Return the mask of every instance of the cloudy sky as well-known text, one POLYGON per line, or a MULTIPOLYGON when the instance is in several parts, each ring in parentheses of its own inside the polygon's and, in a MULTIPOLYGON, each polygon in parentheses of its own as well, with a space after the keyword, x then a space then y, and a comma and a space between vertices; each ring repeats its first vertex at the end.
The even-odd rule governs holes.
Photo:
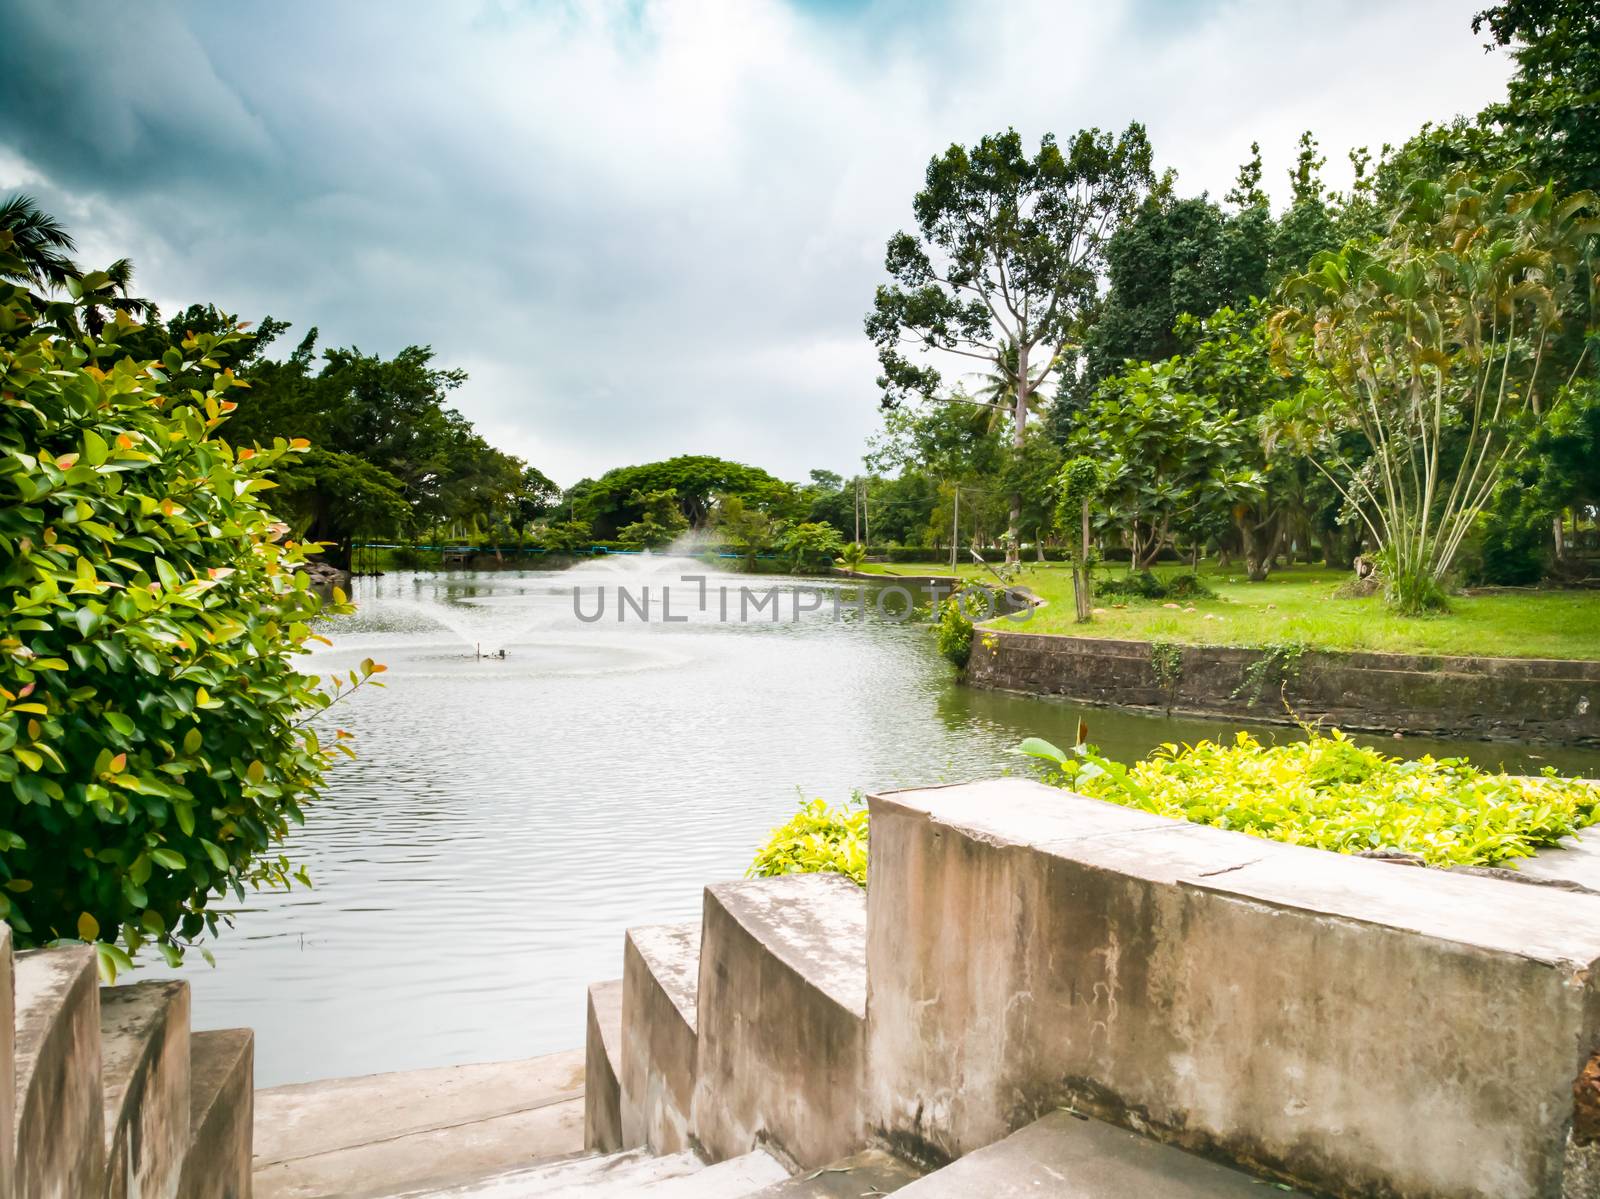
POLYGON ((799 479, 812 466, 851 471, 878 421, 874 355, 861 330, 888 235, 910 222, 910 199, 933 152, 1012 125, 1027 137, 1145 121, 1161 165, 1176 167, 1183 190, 1222 192, 1257 139, 1279 198, 1300 130, 1316 130, 1338 186, 1347 148, 1401 140, 1423 121, 1476 110, 1502 90, 1507 68, 1469 29, 1474 0, 1217 0, 973 0, 619 0, 594 4, 513 0, 226 3, 5 0, 0 6, 0 193, 25 188, 72 227, 89 266, 131 255, 141 291, 169 308, 208 300, 253 319, 267 313, 322 330, 323 342, 389 353, 418 342, 471 373, 458 405, 495 442, 566 484, 613 466, 692 451, 726 455, 799 479))

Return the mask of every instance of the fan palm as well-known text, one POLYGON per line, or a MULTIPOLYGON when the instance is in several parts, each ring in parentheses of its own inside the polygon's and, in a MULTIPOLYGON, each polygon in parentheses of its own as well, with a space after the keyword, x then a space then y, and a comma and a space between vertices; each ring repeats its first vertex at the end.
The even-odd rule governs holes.
POLYGON ((0 268, 0 276, 20 282, 30 282, 42 288, 65 286, 66 281, 80 273, 68 255, 76 250, 75 242, 59 222, 41 209, 32 197, 19 192, 0 203, 0 234, 10 235, 10 254, 22 265, 0 268))

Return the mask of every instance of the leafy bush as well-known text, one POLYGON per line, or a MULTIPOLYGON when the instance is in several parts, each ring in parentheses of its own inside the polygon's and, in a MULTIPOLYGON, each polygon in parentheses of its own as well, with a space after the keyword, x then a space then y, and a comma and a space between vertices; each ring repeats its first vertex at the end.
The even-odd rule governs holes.
POLYGON ((838 873, 846 876, 862 886, 866 886, 868 813, 858 792, 847 804, 831 808, 821 798, 802 803, 799 812, 786 823, 774 829, 767 842, 758 853, 748 873, 749 877, 765 877, 801 873, 838 873))
POLYGON ((1168 743, 1131 767, 1104 758, 1091 746, 1080 746, 1069 754, 1035 737, 1024 742, 1019 752, 1051 763, 1050 780, 1087 796, 1265 838, 1347 853, 1389 848, 1419 855, 1431 866, 1490 865, 1529 855, 1600 819, 1600 788, 1582 781, 1557 777, 1551 769, 1533 778, 1481 771, 1462 759, 1398 759, 1355 744, 1336 729, 1327 735, 1310 729, 1307 741, 1267 746, 1241 731, 1229 746, 1206 740, 1188 747, 1168 743))
MULTIPOLYGON (((96 335, 85 330, 85 302, 48 302, 0 281, 0 782, 0 911, 24 947, 68 938, 97 943, 103 971, 111 976, 146 944, 176 963, 186 947, 219 929, 213 897, 304 879, 275 848, 318 790, 333 754, 303 722, 334 696, 296 666, 323 606, 297 568, 305 554, 263 504, 270 470, 307 447, 278 440, 267 450, 234 450, 215 435, 233 404, 225 394, 238 383, 219 360, 246 338, 234 331, 188 337, 149 362, 137 360, 119 343, 139 331, 121 312, 96 335)), ((93 294, 96 276, 74 281, 73 295, 93 294)), ((347 684, 381 670, 369 662, 347 684)), ((0 278, 8 264, 0 238, 0 278)))
POLYGON ((970 659, 971 648, 974 626, 962 608, 958 597, 952 597, 940 602, 936 636, 939 652, 958 668, 964 670, 970 659))
POLYGON ((1100 597, 1158 600, 1213 598, 1215 593, 1198 575, 1188 572, 1161 577, 1148 570, 1143 570, 1117 577, 1106 578, 1095 586, 1100 597))

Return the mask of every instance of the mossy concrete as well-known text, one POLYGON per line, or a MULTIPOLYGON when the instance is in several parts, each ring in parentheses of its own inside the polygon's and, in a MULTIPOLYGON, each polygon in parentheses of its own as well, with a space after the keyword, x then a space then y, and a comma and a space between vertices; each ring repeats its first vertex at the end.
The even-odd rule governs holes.
POLYGON ((1400 732, 1420 735, 1537 741, 1573 745, 1600 745, 1600 661, 1411 655, 1276 647, 1250 648, 1157 643, 1023 632, 984 627, 976 631, 965 680, 980 687, 1063 697, 1090 704, 1284 723, 1308 718, 1349 730, 1400 732))

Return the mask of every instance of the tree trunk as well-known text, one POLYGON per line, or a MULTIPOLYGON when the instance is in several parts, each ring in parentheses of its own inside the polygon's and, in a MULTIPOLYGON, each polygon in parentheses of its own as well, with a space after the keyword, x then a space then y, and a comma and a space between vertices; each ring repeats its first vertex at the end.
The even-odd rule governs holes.
MULTIPOLYGON (((1020 454, 1025 444, 1026 423, 1029 395, 1029 381, 1028 344, 1019 340, 1016 369, 1016 399, 1014 411, 1013 448, 1020 454)), ((1009 521, 1006 550, 1006 563, 1012 565, 1020 564, 1020 527, 1022 498, 1019 491, 1010 495, 1009 521)))
POLYGON ((1078 553, 1074 556, 1073 569, 1073 579, 1076 619, 1081 623, 1090 621, 1092 617, 1092 580, 1089 563, 1090 545, 1090 525, 1089 502, 1087 498, 1082 501, 1081 518, 1081 540, 1078 553))
POLYGON ((1248 580, 1261 583, 1269 577, 1280 548, 1283 532, 1283 523, 1276 514, 1261 522, 1254 521, 1254 513, 1245 513, 1236 519, 1242 542, 1242 551, 1248 580), (1269 526, 1272 530, 1270 537, 1265 532, 1269 526))

